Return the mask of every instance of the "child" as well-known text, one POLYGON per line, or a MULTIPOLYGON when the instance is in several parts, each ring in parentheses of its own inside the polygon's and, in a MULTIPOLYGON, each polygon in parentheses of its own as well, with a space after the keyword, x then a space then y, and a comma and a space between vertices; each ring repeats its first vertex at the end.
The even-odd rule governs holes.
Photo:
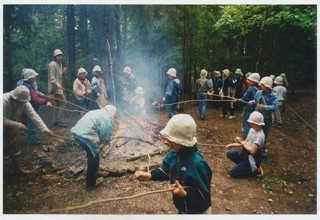
MULTIPOLYGON (((261 112, 264 117, 264 121, 265 125, 263 129, 265 135, 265 139, 269 138, 268 137, 269 132, 272 125, 272 112, 276 111, 278 108, 278 104, 277 97, 272 91, 272 86, 273 82, 272 78, 268 77, 264 77, 260 80, 259 84, 261 89, 256 94, 254 98, 254 100, 250 101, 249 104, 254 105, 253 106, 255 110, 261 112)), ((263 154, 265 157, 267 151, 264 144, 263 150, 263 154)))
POLYGON ((142 87, 137 87, 135 90, 135 95, 132 99, 131 101, 132 111, 135 115, 140 115, 144 113, 145 113, 145 104, 144 91, 142 87))
MULTIPOLYGON (((237 101, 243 101, 247 102, 253 100, 256 93, 259 90, 257 86, 260 80, 260 76, 259 73, 253 73, 249 75, 247 79, 248 86, 249 86, 243 97, 239 99, 235 99, 235 103, 237 101)), ((250 115, 254 110, 253 106, 248 104, 246 104, 243 109, 243 116, 242 133, 243 139, 247 139, 246 138, 250 129, 250 125, 247 121, 250 115)))
POLYGON ((116 112, 116 108, 112 105, 106 105, 104 108, 90 111, 83 116, 70 131, 81 147, 86 151, 87 157, 87 172, 86 183, 87 189, 91 189, 103 182, 103 178, 97 179, 96 174, 99 167, 99 163, 100 143, 109 139, 112 133, 114 126, 114 119, 116 112))
POLYGON ((208 84, 208 80, 206 79, 207 75, 207 71, 204 69, 202 69, 200 73, 200 78, 197 79, 194 86, 194 89, 197 93, 197 99, 199 102, 198 107, 199 115, 200 119, 204 120, 206 115, 207 105, 207 101, 204 100, 208 98, 208 94, 212 94, 209 92, 213 90, 213 88, 208 84))
POLYGON ((196 124, 194 120, 190 115, 184 114, 176 114, 168 122, 166 126, 160 133, 168 142, 169 146, 171 149, 163 160, 161 167, 155 169, 150 172, 136 171, 135 176, 139 181, 160 180, 170 180, 170 187, 172 190, 174 204, 180 214, 211 214, 211 197, 210 188, 212 175, 212 171, 206 161, 198 150, 196 134, 196 124))
MULTIPOLYGON (((222 97, 226 96, 230 98, 231 96, 231 79, 229 78, 230 72, 228 69, 226 69, 222 71, 222 73, 223 83, 220 94, 222 97)), ((231 104, 231 102, 226 102, 226 101, 222 103, 222 114, 219 116, 223 117, 227 117, 230 119, 234 119, 235 117, 233 107, 231 104), (229 110, 230 115, 228 116, 227 114, 229 110)), ((224 99, 227 100, 229 99, 224 99)))
POLYGON ((276 84, 272 91, 276 94, 278 101, 278 108, 275 112, 275 121, 278 127, 281 127, 282 125, 281 113, 283 108, 283 103, 285 99, 285 96, 287 92, 287 90, 283 85, 282 87, 283 79, 281 76, 277 76, 274 81, 274 84, 276 84))
POLYGON ((226 146, 227 150, 227 157, 237 165, 231 170, 231 176, 235 178, 247 177, 256 175, 257 176, 263 176, 263 171, 261 165, 262 151, 262 147, 265 140, 265 136, 262 128, 265 124, 264 123, 264 118, 262 114, 256 111, 255 111, 250 114, 248 121, 250 124, 251 128, 247 137, 244 141, 239 137, 236 137, 235 140, 238 143, 233 143, 226 146), (242 150, 230 150, 235 147, 242 147, 242 150))
POLYGON ((171 68, 166 72, 169 81, 166 86, 165 91, 165 97, 163 97, 162 101, 165 102, 166 106, 166 111, 170 119, 173 115, 177 114, 176 113, 177 102, 179 102, 181 93, 182 91, 182 86, 180 81, 176 76, 177 73, 176 70, 177 69, 171 68))
MULTIPOLYGON (((81 110, 88 110, 89 108, 89 95, 91 95, 91 84, 89 80, 87 78, 86 80, 87 71, 83 68, 79 68, 78 71, 78 76, 75 80, 73 84, 73 91, 78 104, 81 108, 81 110)), ((82 117, 85 113, 80 112, 80 117, 82 117)))
POLYGON ((104 83, 104 79, 102 77, 102 71, 100 66, 99 65, 95 65, 92 71, 93 75, 91 82, 92 86, 93 97, 96 102, 94 109, 97 109, 102 108, 107 105, 108 101, 107 89, 104 83))

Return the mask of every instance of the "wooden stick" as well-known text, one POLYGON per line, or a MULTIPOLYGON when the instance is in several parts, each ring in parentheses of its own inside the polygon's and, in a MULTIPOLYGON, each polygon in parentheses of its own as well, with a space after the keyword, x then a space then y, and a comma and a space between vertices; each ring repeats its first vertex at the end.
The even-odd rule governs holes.
POLYGON ((147 143, 151 145, 155 144, 149 141, 145 140, 144 140, 140 138, 134 137, 120 136, 115 136, 117 137, 112 137, 112 139, 116 139, 123 138, 135 140, 147 143))
POLYGON ((151 191, 135 195, 123 197, 110 198, 106 199, 97 200, 91 201, 87 203, 73 206, 65 207, 67 208, 54 209, 48 212, 51 213, 58 213, 66 211, 74 210, 88 207, 95 204, 107 202, 114 201, 127 200, 132 199, 143 196, 148 195, 159 193, 168 192, 174 190, 169 188, 170 189, 167 189, 151 191))
POLYGON ((159 154, 160 154, 164 151, 159 150, 159 151, 148 154, 145 154, 134 156, 127 158, 127 162, 130 161, 132 161, 140 158, 144 156, 149 156, 147 157, 153 156, 159 154))

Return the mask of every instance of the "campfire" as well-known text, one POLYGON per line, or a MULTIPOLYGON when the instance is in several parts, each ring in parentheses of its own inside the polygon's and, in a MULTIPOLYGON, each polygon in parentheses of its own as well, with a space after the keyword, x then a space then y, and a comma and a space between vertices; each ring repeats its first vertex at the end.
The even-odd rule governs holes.
POLYGON ((133 172, 138 169, 147 170, 155 166, 158 166, 162 159, 161 154, 165 154, 169 147, 162 141, 159 133, 162 128, 160 124, 154 122, 144 114, 141 115, 125 117, 118 119, 117 118, 115 130, 108 145, 103 147, 101 155, 102 155, 100 162, 100 170, 108 172, 108 174, 115 172, 121 173, 126 172, 133 172), (153 156, 161 155, 157 157, 153 156))

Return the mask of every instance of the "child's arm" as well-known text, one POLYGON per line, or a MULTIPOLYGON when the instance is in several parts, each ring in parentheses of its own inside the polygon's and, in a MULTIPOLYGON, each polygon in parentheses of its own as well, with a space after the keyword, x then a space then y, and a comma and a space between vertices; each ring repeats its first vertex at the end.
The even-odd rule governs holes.
POLYGON ((175 183, 170 185, 170 189, 174 190, 172 192, 172 194, 176 196, 183 197, 187 196, 187 193, 182 186, 178 181, 177 179, 175 182, 175 183))
POLYGON ((135 178, 139 180, 140 181, 149 181, 151 178, 151 174, 150 172, 136 171, 135 174, 135 178))

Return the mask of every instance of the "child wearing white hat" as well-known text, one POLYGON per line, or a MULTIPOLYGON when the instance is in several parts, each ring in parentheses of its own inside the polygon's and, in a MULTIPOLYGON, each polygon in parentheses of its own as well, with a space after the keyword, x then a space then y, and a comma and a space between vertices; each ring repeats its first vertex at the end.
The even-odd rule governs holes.
POLYGON ((278 101, 278 108, 275 112, 274 116, 274 120, 277 126, 280 127, 282 126, 282 122, 281 113, 283 109, 285 98, 286 92, 287 94, 287 89, 282 85, 283 83, 283 79, 281 76, 277 76, 274 81, 275 87, 273 87, 272 92, 276 94, 278 101))
POLYGON ((196 134, 196 124, 194 120, 190 115, 184 114, 176 114, 168 122, 166 126, 160 133, 168 142, 168 144, 171 149, 165 157, 161 166, 155 169, 150 172, 136 171, 135 176, 138 180, 143 181, 155 180, 164 181, 170 180, 170 187, 172 190, 174 204, 180 214, 211 214, 211 197, 210 188, 212 175, 212 171, 204 158, 198 150, 196 134))
POLYGON ((265 136, 262 128, 265 124, 263 115, 259 112, 255 111, 251 113, 251 114, 248 120, 250 124, 251 128, 247 137, 244 141, 239 137, 235 138, 236 143, 229 144, 226 146, 227 150, 227 157, 237 165, 231 170, 231 176, 235 178, 247 177, 252 176, 263 176, 263 171, 261 166, 262 152, 262 148, 265 140, 265 136), (241 150, 234 150, 235 147, 241 147, 241 150))

